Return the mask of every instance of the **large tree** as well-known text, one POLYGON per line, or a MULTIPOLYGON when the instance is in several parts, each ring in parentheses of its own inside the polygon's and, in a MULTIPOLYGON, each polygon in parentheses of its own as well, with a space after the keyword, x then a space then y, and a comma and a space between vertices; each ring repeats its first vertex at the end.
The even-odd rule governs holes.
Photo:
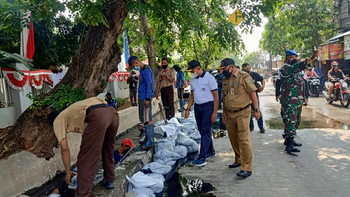
MULTIPOLYGON (((73 6, 85 6, 89 5, 91 7, 83 8, 87 11, 79 16, 90 18, 86 22, 90 27, 78 52, 74 57, 70 65, 70 68, 61 83, 50 92, 51 95, 60 90, 60 85, 65 84, 74 88, 81 87, 85 89, 85 95, 88 97, 95 96, 104 90, 109 74, 116 70, 117 66, 120 61, 121 53, 116 41, 117 37, 121 33, 123 22, 127 15, 126 0, 120 0, 97 1, 93 3, 89 0, 76 2, 71 6, 77 9, 81 9, 73 6), (93 10, 101 13, 93 16, 89 15, 93 10)), ((38 109, 28 108, 18 119, 15 124, 8 132, 0 134, 0 158, 4 158, 15 152, 22 150, 27 150, 40 157, 50 158, 53 157, 53 147, 57 146, 57 142, 52 128, 47 122, 47 113, 53 110, 50 108, 38 109)))

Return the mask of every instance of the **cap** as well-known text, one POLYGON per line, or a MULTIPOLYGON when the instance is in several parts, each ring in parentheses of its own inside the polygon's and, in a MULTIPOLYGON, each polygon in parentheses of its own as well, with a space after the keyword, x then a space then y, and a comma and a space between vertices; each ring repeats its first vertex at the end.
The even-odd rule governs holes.
POLYGON ((181 69, 182 68, 178 65, 174 65, 173 68, 174 69, 177 71, 180 71, 181 69))
POLYGON ((289 56, 294 55, 299 56, 299 55, 296 51, 292 50, 286 50, 285 52, 286 56, 289 56))
POLYGON ((130 56, 128 60, 129 67, 130 66, 132 66, 132 63, 137 59, 139 58, 136 56, 130 56))
POLYGON ((235 65, 235 63, 233 59, 229 58, 226 58, 222 60, 220 65, 219 69, 223 69, 225 67, 229 65, 235 65))
POLYGON ((107 92, 105 96, 112 96, 112 93, 111 92, 107 92))
POLYGON ((338 65, 340 64, 336 61, 334 61, 330 64, 333 65, 338 65))
POLYGON ((131 147, 134 148, 136 147, 132 140, 130 138, 126 138, 122 141, 122 145, 126 145, 131 147))
POLYGON ((186 71, 189 72, 190 72, 195 68, 201 66, 199 61, 195 60, 193 60, 188 63, 188 67, 186 71))

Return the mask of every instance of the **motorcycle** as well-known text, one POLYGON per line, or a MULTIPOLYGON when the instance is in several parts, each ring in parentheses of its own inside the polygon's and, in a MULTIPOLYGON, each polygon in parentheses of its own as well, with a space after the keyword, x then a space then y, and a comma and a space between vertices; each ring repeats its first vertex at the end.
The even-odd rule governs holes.
POLYGON ((345 80, 339 79, 338 79, 336 83, 334 85, 333 91, 331 96, 328 96, 328 93, 329 83, 326 83, 326 90, 328 91, 323 91, 323 93, 326 97, 327 102, 330 104, 331 104, 335 101, 340 101, 342 107, 348 108, 348 107, 350 104, 350 95, 348 90, 347 89, 348 84, 347 83, 345 80))
POLYGON ((315 97, 319 97, 320 92, 319 89, 320 83, 320 79, 317 77, 311 77, 308 81, 309 90, 309 94, 315 96, 315 97))

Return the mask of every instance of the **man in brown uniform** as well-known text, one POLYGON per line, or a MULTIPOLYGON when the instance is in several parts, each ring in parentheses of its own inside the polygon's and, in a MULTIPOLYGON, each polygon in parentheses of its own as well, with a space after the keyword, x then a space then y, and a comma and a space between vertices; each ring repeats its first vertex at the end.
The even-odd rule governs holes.
POLYGON ((115 177, 114 170, 114 160, 113 156, 114 148, 114 142, 119 124, 119 120, 117 112, 113 107, 108 107, 106 102, 103 98, 93 97, 75 103, 70 106, 60 113, 50 113, 48 117, 49 122, 53 125, 54 131, 60 145, 62 159, 66 172, 65 181, 69 186, 71 183, 71 172, 70 168, 71 164, 70 157, 70 152, 67 140, 66 133, 71 132, 82 133, 82 139, 80 149, 77 160, 78 173, 77 184, 76 197, 86 197, 90 196, 92 190, 94 177, 96 176, 97 165, 102 153, 102 158, 104 173, 104 180, 103 185, 107 189, 111 189, 115 187, 113 181, 115 177))
POLYGON ((228 132, 231 144, 235 154, 235 162, 228 167, 235 168, 241 166, 240 172, 236 175, 244 178, 250 176, 252 173, 252 147, 250 135, 249 125, 251 113, 251 100, 254 107, 254 116, 257 120, 260 118, 260 114, 256 92, 257 89, 251 77, 248 73, 238 70, 233 60, 229 58, 226 58, 221 61, 221 68, 224 68, 223 74, 225 78, 223 80, 223 112, 222 117, 228 132))
POLYGON ((158 74, 158 79, 156 93, 155 93, 157 100, 160 92, 161 96, 161 98, 165 111, 165 115, 167 119, 170 119, 175 116, 174 99, 174 87, 173 87, 175 79, 176 71, 172 68, 168 66, 169 62, 170 61, 166 58, 162 58, 162 69, 158 74))

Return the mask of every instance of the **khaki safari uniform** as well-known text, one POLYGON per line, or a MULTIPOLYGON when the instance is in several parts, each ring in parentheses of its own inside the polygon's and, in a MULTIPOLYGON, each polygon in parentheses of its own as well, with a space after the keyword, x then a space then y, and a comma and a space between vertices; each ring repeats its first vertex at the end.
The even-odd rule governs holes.
POLYGON ((77 160, 78 173, 77 188, 75 193, 75 197, 83 197, 90 196, 93 186, 93 182, 99 161, 102 154, 102 160, 104 172, 104 179, 109 182, 114 180, 115 175, 114 170, 114 161, 113 157, 114 147, 114 141, 119 124, 119 120, 117 112, 113 107, 109 107, 104 99, 96 97, 92 97, 72 104, 58 115, 54 122, 54 131, 59 143, 66 137, 66 133, 71 132, 82 133, 82 137, 79 154, 77 160))
POLYGON ((161 69, 158 74, 158 80, 156 94, 158 97, 159 93, 161 94, 161 98, 165 111, 165 115, 167 119, 170 119, 175 116, 174 97, 174 82, 168 81, 170 80, 164 77, 165 76, 169 76, 175 79, 176 71, 172 68, 168 67, 167 69, 161 69))
POLYGON ((257 89, 251 77, 248 73, 241 71, 237 70, 228 78, 223 78, 223 101, 224 111, 227 115, 227 119, 225 125, 228 131, 230 141, 233 149, 235 153, 235 162, 240 163, 241 165, 241 170, 252 171, 252 145, 250 135, 249 125, 251 114, 251 108, 249 107, 251 103, 250 95, 252 92, 256 92, 257 89))

